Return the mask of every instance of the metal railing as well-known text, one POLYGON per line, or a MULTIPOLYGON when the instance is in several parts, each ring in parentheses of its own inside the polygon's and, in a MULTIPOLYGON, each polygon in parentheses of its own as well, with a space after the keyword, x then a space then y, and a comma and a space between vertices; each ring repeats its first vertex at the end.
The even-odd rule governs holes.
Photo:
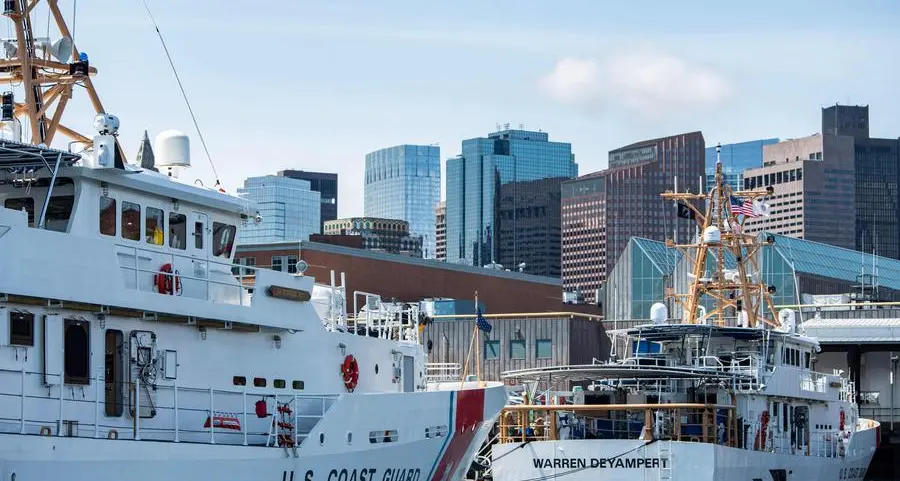
POLYGON ((462 378, 462 366, 458 363, 426 363, 426 382, 445 382, 460 381, 462 378))
POLYGON ((59 436, 284 447, 288 437, 294 446, 300 445, 337 400, 338 395, 307 395, 284 389, 247 388, 235 390, 157 384, 147 385, 139 378, 134 382, 106 382, 101 376, 91 377, 85 385, 44 385, 45 374, 23 371, 0 370, 0 432, 16 434, 35 434, 59 436), (286 414, 277 408, 288 405, 291 413, 286 414))
POLYGON ((250 304, 250 290, 254 287, 256 267, 245 266, 207 258, 200 258, 154 249, 124 244, 116 244, 116 250, 120 268, 133 278, 134 285, 129 287, 139 291, 156 292, 155 276, 166 276, 175 291, 173 295, 184 295, 204 300, 244 306, 250 304), (142 261, 159 263, 158 267, 145 268, 140 265, 142 261), (190 265, 194 267, 194 272, 188 272, 179 269, 179 265, 190 265), (176 272, 164 272, 159 269, 166 264, 171 265, 176 272), (210 272, 215 268, 219 268, 215 272, 221 279, 215 279, 210 272), (120 257, 131 257, 130 262, 120 257), (236 274, 232 269, 240 266, 236 274), (221 292, 214 292, 214 288, 221 289, 221 292), (178 284, 182 286, 178 293, 178 284), (194 288, 200 285, 200 291, 194 288))

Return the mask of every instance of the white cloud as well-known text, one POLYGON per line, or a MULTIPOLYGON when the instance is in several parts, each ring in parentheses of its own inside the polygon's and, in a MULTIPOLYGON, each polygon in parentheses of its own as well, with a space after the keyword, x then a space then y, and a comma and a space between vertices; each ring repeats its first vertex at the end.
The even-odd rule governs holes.
POLYGON ((553 71, 540 78, 539 85, 546 93, 559 102, 601 112, 623 109, 635 111, 645 117, 660 118, 684 109, 713 109, 724 104, 731 95, 732 89, 729 81, 719 73, 708 67, 690 64, 675 56, 657 51, 644 49, 618 52, 601 59, 577 58, 563 58, 557 62, 553 71))

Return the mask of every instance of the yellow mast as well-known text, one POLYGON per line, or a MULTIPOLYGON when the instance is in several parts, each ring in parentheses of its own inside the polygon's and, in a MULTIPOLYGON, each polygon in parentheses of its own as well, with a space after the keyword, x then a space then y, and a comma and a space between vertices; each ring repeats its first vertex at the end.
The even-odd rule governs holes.
POLYGON ((725 325, 725 310, 730 307, 735 308, 739 325, 742 311, 746 313, 747 323, 750 327, 759 327, 764 323, 774 326, 775 311, 769 292, 762 279, 759 263, 753 261, 761 255, 760 248, 769 243, 760 241, 757 235, 743 233, 743 224, 748 217, 732 210, 731 195, 751 202, 774 193, 771 187, 765 190, 740 190, 736 192, 725 182, 721 163, 718 158, 720 149, 719 145, 713 186, 705 193, 677 193, 669 191, 661 194, 664 199, 674 201, 689 209, 700 228, 700 237, 688 244, 675 244, 671 238, 666 241, 667 246, 677 248, 692 265, 690 285, 685 293, 667 292, 683 309, 682 317, 684 322, 695 325, 713 317, 720 325, 725 325), (725 256, 728 251, 734 256, 737 266, 737 276, 726 276, 725 256), (714 308, 701 317, 698 312, 704 295, 712 298, 714 308), (711 272, 707 272, 707 258, 711 255, 715 258, 711 272), (764 314, 764 307, 769 307, 769 316, 764 314), (695 203, 706 203, 698 208, 695 203))

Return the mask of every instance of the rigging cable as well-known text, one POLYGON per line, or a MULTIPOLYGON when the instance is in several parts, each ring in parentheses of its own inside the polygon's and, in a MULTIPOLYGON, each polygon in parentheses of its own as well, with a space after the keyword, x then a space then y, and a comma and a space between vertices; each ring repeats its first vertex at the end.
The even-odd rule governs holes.
POLYGON ((164 39, 158 26, 150 10, 146 0, 141 0, 153 25, 160 40, 179 87, 196 130, 215 177, 216 179, 216 186, 221 186, 218 174, 195 116, 190 104, 184 88, 170 54, 164 39))

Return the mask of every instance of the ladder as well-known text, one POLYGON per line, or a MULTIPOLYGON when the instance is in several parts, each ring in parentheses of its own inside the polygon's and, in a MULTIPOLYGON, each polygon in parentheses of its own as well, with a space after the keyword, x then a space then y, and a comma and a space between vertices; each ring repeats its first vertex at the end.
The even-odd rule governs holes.
POLYGON ((658 472, 659 473, 658 480, 661 481, 672 481, 672 460, 671 441, 664 441, 660 440, 658 446, 658 457, 660 460, 661 465, 658 472))
POLYGON ((276 397, 275 401, 276 407, 276 413, 272 415, 272 421, 268 435, 267 442, 267 446, 275 446, 282 447, 289 456, 298 457, 296 441, 294 434, 294 425, 292 422, 292 416, 293 412, 290 406, 291 401, 285 402, 279 402, 276 397))

